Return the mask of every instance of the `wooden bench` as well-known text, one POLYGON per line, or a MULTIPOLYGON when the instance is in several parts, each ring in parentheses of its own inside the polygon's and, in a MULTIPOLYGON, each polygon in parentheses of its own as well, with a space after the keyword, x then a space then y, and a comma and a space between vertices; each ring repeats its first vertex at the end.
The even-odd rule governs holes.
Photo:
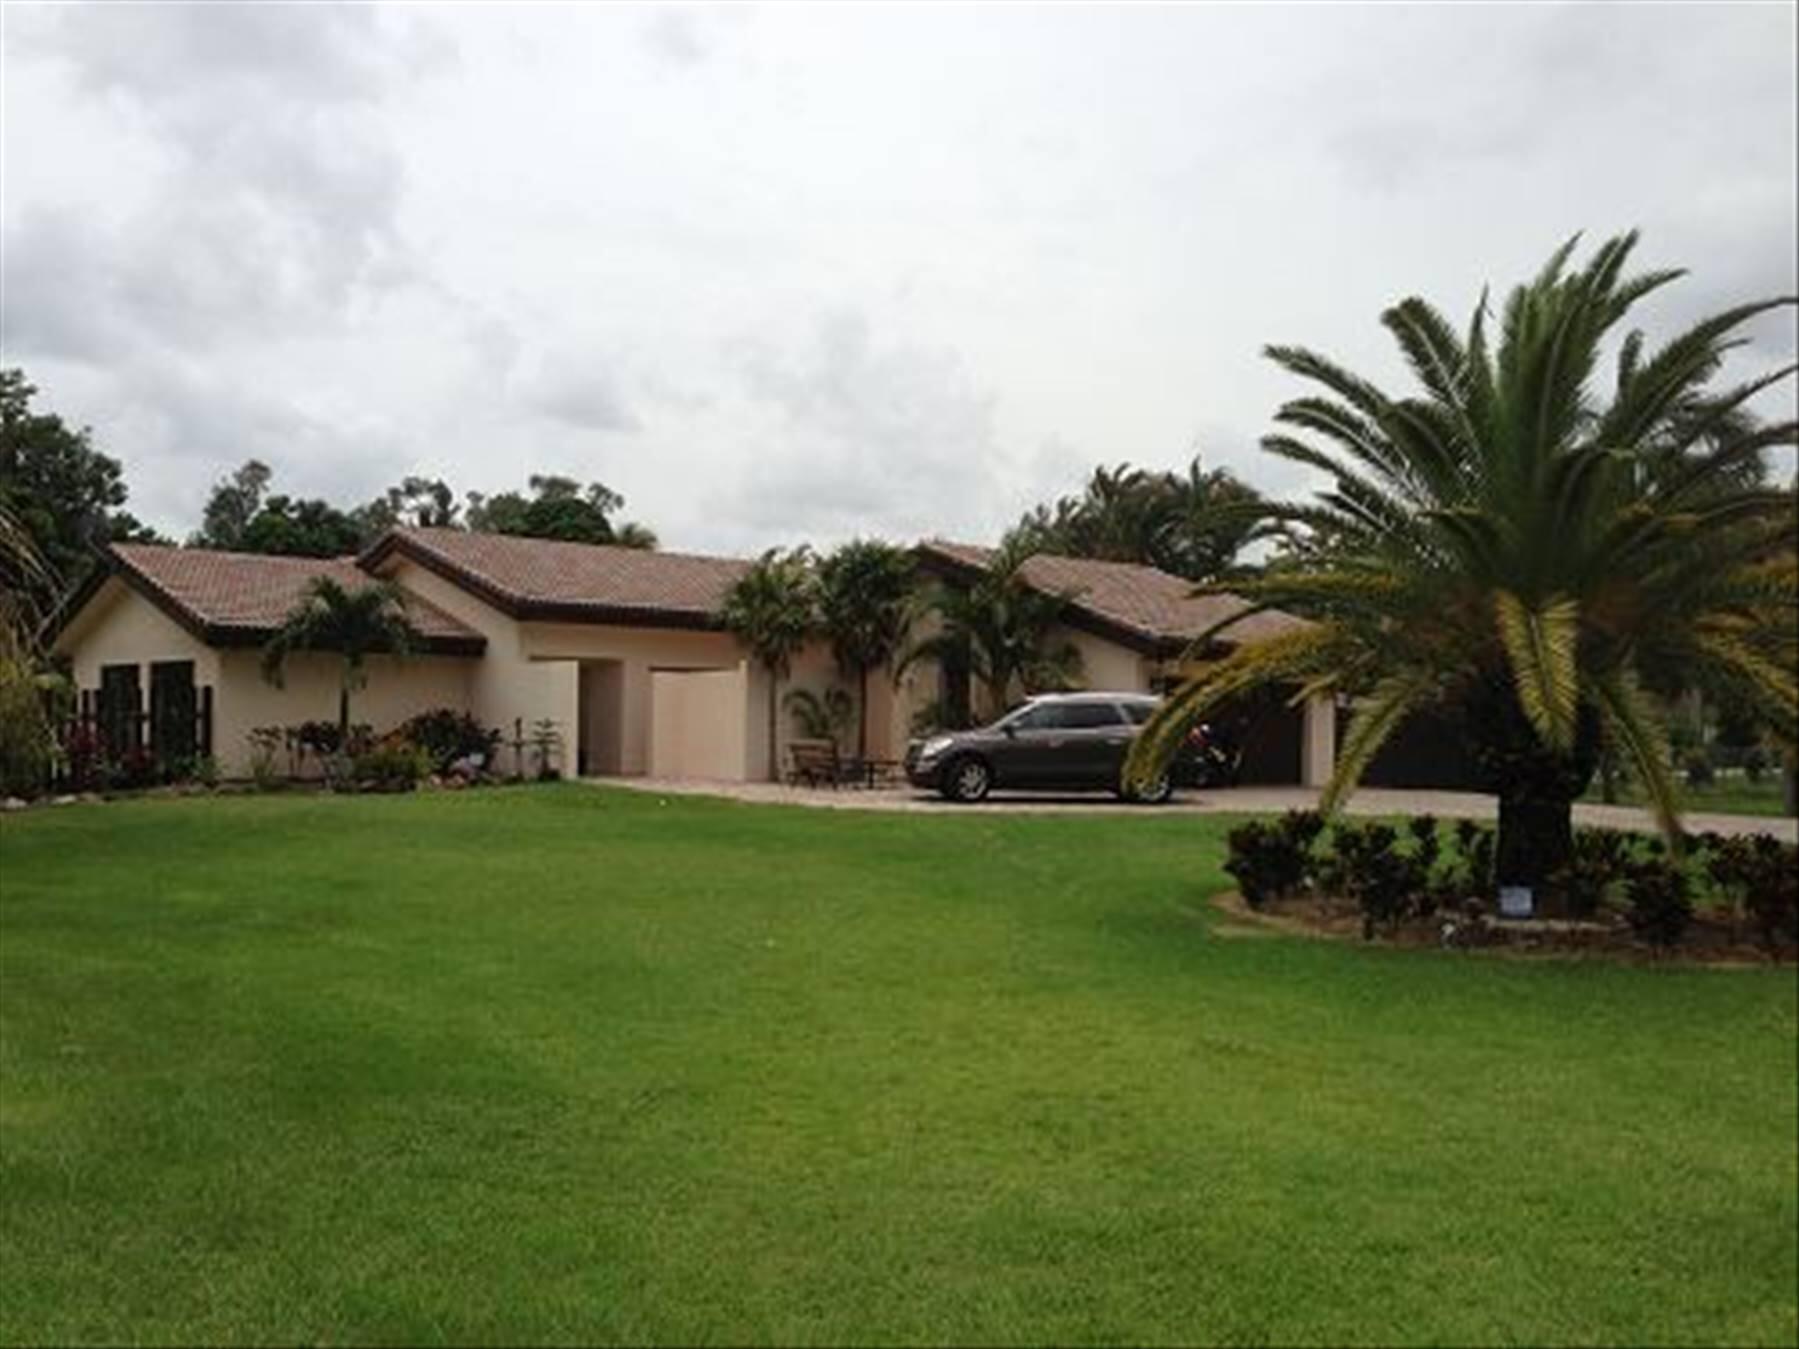
POLYGON ((789 766, 787 780, 790 785, 829 786, 836 788, 846 781, 846 764, 841 758, 834 742, 828 740, 798 739, 788 743, 789 766))

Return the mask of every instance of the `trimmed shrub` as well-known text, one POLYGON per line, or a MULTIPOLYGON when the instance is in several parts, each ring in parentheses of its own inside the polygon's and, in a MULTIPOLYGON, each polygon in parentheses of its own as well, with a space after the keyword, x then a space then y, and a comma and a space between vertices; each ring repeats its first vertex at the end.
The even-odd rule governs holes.
POLYGON ((1292 811, 1275 823, 1252 821, 1233 829, 1227 837, 1229 856, 1223 868, 1237 880, 1240 892, 1251 907, 1259 908, 1271 901, 1296 894, 1312 875, 1311 845, 1323 828, 1323 818, 1315 811, 1292 811))
POLYGON ((412 790, 432 772, 432 759, 427 751, 402 739, 391 739, 356 756, 353 762, 352 775, 357 784, 366 785, 378 791, 399 792, 412 790))
POLYGON ((1627 917, 1631 927, 1640 938, 1661 950, 1677 945, 1694 917, 1687 874, 1681 866, 1663 857, 1654 857, 1648 860, 1630 864, 1626 871, 1627 917))
POLYGON ((416 715, 400 725, 394 734, 426 752, 432 761, 432 771, 445 774, 459 761, 478 757, 483 766, 491 765, 501 735, 497 729, 487 728, 470 715, 447 708, 438 708, 416 715))
POLYGON ((1624 876, 1628 861, 1630 840, 1623 832, 1609 829, 1582 829, 1575 832, 1571 859, 1549 879, 1553 888, 1559 891, 1571 917, 1588 920, 1598 913, 1624 876))

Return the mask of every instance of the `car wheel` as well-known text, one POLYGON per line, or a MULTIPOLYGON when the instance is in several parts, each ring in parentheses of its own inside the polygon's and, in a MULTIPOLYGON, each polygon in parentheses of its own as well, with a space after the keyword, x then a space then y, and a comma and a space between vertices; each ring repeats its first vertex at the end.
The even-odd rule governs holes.
POLYGON ((1174 785, 1171 775, 1165 772, 1159 776, 1146 787, 1132 793, 1131 798, 1135 803, 1150 805, 1159 805, 1167 803, 1174 795, 1174 785))
POLYGON ((955 760, 944 768, 942 782, 943 794, 950 799, 965 803, 979 802, 987 796, 992 786, 991 770, 983 760, 971 756, 955 760))

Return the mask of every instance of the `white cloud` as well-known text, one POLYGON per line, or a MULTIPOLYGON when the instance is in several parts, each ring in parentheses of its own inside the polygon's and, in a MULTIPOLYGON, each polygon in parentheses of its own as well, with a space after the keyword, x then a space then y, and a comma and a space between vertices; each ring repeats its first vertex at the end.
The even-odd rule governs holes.
MULTIPOLYGON (((1253 446, 1295 384, 1258 356, 1266 341, 1303 341, 1385 380, 1399 371, 1377 313, 1408 292, 1465 315, 1483 284, 1510 285, 1568 233, 1643 227, 1645 265, 1688 264, 1694 275, 1644 307, 1651 335, 1741 297, 1795 289, 1795 10, 1772 6, 1185 7, 138 6, 8 7, 0 207, 0 347, 126 463, 140 512, 185 532, 214 477, 251 452, 270 460, 288 486, 355 502, 407 471, 494 491, 542 470, 611 483, 672 547, 743 550, 813 536, 993 533, 1033 502, 1070 491, 1097 461, 1181 465, 1193 450, 1275 491, 1302 481, 1253 446)), ((1796 340, 1789 316, 1760 326, 1743 370, 1776 362, 1796 340)))

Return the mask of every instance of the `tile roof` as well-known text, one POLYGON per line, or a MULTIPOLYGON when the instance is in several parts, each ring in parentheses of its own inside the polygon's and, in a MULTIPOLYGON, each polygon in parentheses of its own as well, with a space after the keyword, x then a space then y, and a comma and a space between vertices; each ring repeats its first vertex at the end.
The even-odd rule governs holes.
POLYGON ((726 592, 752 564, 742 560, 445 529, 401 528, 384 535, 360 559, 364 567, 375 567, 395 552, 478 594, 514 617, 692 627, 715 627, 726 592))
MULTIPOLYGON (((326 575, 353 589, 373 579, 351 558, 321 559, 268 556, 154 545, 120 543, 109 548, 116 572, 212 645, 259 641, 279 626, 313 578, 326 575)), ((480 650, 485 643, 478 633, 417 596, 408 596, 407 613, 429 648, 480 650)))
MULTIPOLYGON (((1037 553, 1023 564, 1022 579, 1039 591, 1068 594, 1074 615, 1140 646, 1166 650, 1187 644, 1221 620, 1249 607, 1249 602, 1231 594, 1194 596, 1192 582, 1150 566, 1037 553)), ((1280 611, 1266 611, 1250 616, 1221 635, 1222 645, 1241 645, 1288 633, 1306 621, 1280 611)), ((921 552, 964 568, 985 570, 994 549, 932 539, 918 546, 921 552)))

